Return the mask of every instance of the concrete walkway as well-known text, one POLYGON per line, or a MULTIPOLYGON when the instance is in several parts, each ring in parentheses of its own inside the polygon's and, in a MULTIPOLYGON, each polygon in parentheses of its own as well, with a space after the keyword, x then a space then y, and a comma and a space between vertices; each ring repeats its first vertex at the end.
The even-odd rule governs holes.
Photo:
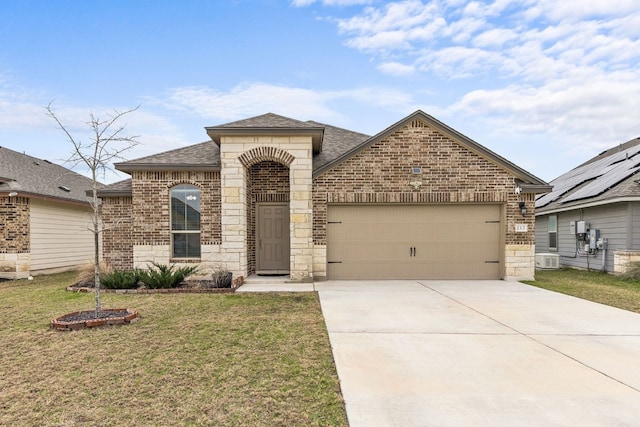
POLYGON ((404 426, 640 426, 640 315, 570 297, 514 282, 492 281, 330 281, 315 283, 326 322, 351 427, 404 426))

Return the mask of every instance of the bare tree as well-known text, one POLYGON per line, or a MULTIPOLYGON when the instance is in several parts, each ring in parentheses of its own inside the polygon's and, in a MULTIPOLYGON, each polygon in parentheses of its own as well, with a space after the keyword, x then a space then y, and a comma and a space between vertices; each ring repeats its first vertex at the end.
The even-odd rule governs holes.
POLYGON ((91 132, 86 141, 74 137, 54 112, 51 103, 46 106, 47 115, 54 120, 73 146, 72 154, 67 161, 73 166, 85 165, 91 170, 92 186, 92 198, 90 202, 92 209, 92 230, 94 237, 95 313, 96 319, 101 311, 100 290, 99 235, 101 231, 100 222, 100 202, 97 195, 99 184, 98 178, 100 174, 104 177, 107 171, 112 171, 110 165, 114 160, 123 159, 122 153, 139 144, 138 136, 123 136, 126 124, 120 124, 122 118, 126 115, 138 110, 139 106, 123 111, 113 110, 104 120, 90 111, 89 120, 85 123, 91 132))

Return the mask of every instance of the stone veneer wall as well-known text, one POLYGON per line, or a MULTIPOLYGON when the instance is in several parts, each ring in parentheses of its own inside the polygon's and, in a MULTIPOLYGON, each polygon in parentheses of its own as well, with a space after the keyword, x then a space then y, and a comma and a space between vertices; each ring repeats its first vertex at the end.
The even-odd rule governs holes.
POLYGON ((310 136, 222 136, 220 145, 222 197, 222 249, 229 261, 227 267, 237 275, 245 275, 249 272, 248 225, 248 212, 251 208, 248 204, 249 197, 247 183, 247 169, 260 162, 272 161, 289 167, 290 255, 290 279, 294 281, 306 281, 311 279, 313 274, 312 212, 311 196, 312 192, 312 142, 310 136))
MULTIPOLYGON (((327 205, 334 203, 469 203, 501 203, 504 207, 505 279, 533 279, 535 263, 534 252, 535 233, 534 194, 514 194, 514 177, 498 166, 429 127, 421 121, 416 120, 314 179, 313 188, 313 236, 316 258, 326 258, 326 229, 327 205), (525 218, 520 214, 519 201, 525 201, 529 212, 525 218), (515 224, 526 224, 529 230, 524 233, 515 233, 515 224), (412 175, 412 166, 421 166, 423 172, 419 175, 412 175), (416 181, 423 183, 417 190, 410 183, 416 181)), ((326 271, 314 271, 315 276, 326 275, 326 271)), ((321 266, 321 262, 314 262, 316 268, 321 266)))
POLYGON ((640 251, 634 250, 615 250, 614 253, 614 274, 621 274, 625 273, 632 263, 640 262, 640 251))
POLYGON ((0 196, 0 278, 13 279, 24 278, 29 275, 30 267, 30 199, 23 197, 12 197, 11 202, 7 196, 0 196))

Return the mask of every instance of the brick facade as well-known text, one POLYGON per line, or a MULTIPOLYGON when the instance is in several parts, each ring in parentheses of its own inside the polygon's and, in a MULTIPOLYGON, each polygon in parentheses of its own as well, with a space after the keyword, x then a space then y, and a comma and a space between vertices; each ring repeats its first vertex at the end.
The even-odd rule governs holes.
POLYGON ((192 184, 201 189, 201 245, 219 245, 221 240, 220 187, 220 173, 215 171, 137 171, 132 173, 132 197, 124 197, 104 198, 102 209, 103 222, 105 230, 102 236, 104 261, 115 268, 129 269, 152 260, 164 263, 170 262, 166 255, 170 253, 171 236, 170 223, 170 189, 177 184, 192 184), (134 247, 158 247, 163 254, 149 258, 147 251, 144 256, 135 256, 134 247))
POLYGON ((116 269, 129 270, 133 269, 133 210, 132 197, 107 197, 103 199, 101 207, 101 213, 103 228, 101 235, 102 242, 103 260, 106 264, 116 269))
POLYGON ((21 197, 12 197, 10 202, 8 197, 0 197, 0 216, 3 222, 0 232, 0 253, 28 253, 30 250, 30 230, 29 226, 30 210, 29 199, 21 197))
POLYGON ((291 280, 305 280, 326 276, 326 223, 328 205, 336 203, 436 204, 458 204, 463 203, 498 204, 502 206, 504 278, 509 279, 534 278, 534 193, 515 194, 515 177, 497 160, 491 160, 421 120, 411 121, 318 176, 312 179, 312 146, 310 137, 222 136, 220 143, 221 171, 132 171, 132 197, 104 198, 103 217, 106 230, 103 236, 104 259, 113 266, 128 269, 150 259, 170 263, 170 187, 184 182, 201 188, 201 227, 202 263, 208 265, 224 265, 238 275, 253 274, 256 269, 255 247, 256 205, 262 202, 286 202, 290 205, 291 280), (521 215, 519 203, 524 201, 529 211, 527 216, 521 215), (528 231, 516 233, 516 225, 525 225, 528 231), (413 166, 421 166, 421 173, 414 174, 413 166))
POLYGON ((326 229, 327 205, 333 203, 395 203, 399 204, 466 203, 498 203, 505 206, 505 278, 533 277, 534 266, 533 257, 535 218, 533 214, 534 194, 515 194, 514 177, 502 168, 433 129, 420 121, 416 120, 379 141, 323 174, 315 178, 313 183, 314 243, 321 253, 321 248, 326 246, 326 229), (519 201, 525 201, 530 213, 525 218, 520 214, 519 201), (527 224, 528 231, 524 233, 515 233, 515 224, 527 224), (421 175, 412 174, 412 166, 421 166, 421 175), (418 189, 410 184, 417 181, 422 182, 418 189))
POLYGON ((29 276, 30 266, 30 202, 28 198, 20 197, 8 197, 0 196, 0 218, 3 220, 0 228, 0 278, 13 279, 23 278, 29 276))

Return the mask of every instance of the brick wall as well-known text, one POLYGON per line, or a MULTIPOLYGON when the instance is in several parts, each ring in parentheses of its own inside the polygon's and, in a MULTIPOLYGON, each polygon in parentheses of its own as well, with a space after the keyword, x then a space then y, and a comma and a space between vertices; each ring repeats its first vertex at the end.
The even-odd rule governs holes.
POLYGON ((30 250, 30 225, 29 221, 30 215, 30 202, 28 198, 20 197, 12 197, 10 202, 8 197, 0 197, 0 253, 28 253, 30 250))
POLYGON ((133 245, 169 246, 171 242, 170 221, 170 188, 179 184, 193 184, 201 189, 201 245, 217 245, 221 242, 220 195, 220 174, 216 171, 137 171, 132 173, 132 198, 105 198, 102 213, 105 226, 120 224, 115 229, 103 233, 103 252, 105 261, 115 267, 129 269, 133 267, 133 245))
POLYGON ((0 278, 7 279, 16 279, 28 277, 30 269, 30 199, 22 197, 12 197, 10 202, 8 197, 4 196, 0 196, 0 278))
POLYGON ((132 216, 133 214, 131 197, 112 197, 102 199, 101 211, 103 230, 101 234, 102 242, 103 259, 105 263, 113 268, 128 270, 133 269, 133 244, 132 237, 133 223, 132 216))
POLYGON ((415 121, 314 179, 313 194, 314 218, 314 245, 326 245, 326 225, 327 203, 500 203, 506 205, 505 244, 530 244, 534 243, 534 194, 514 195, 514 177, 498 166, 441 134, 419 121, 415 121), (530 213, 522 218, 519 207, 519 200, 525 200, 530 213), (515 222, 528 224, 527 233, 515 233, 515 222), (418 176, 412 173, 412 166, 420 166, 422 171, 418 176), (418 189, 409 183, 420 181, 421 185, 418 189))

